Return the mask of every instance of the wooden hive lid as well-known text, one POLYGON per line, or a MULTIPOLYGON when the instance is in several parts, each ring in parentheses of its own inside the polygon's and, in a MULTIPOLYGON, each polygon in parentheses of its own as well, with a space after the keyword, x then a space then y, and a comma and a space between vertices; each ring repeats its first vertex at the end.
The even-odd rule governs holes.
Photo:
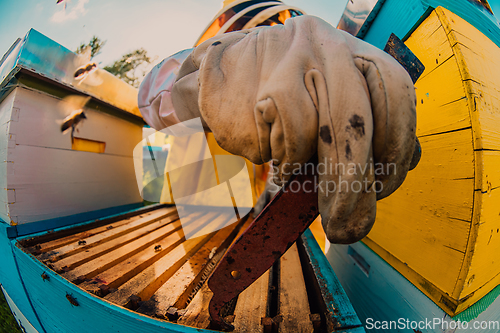
MULTIPOLYGON (((126 117, 132 116, 143 121, 137 103, 138 90, 104 70, 99 68, 90 60, 76 54, 32 28, 22 40, 18 39, 2 58, 0 62, 0 88, 6 88, 1 90, 0 101, 11 91, 10 87, 18 83, 15 78, 23 74, 40 79, 52 86, 58 86, 70 91, 90 96, 106 105, 115 108, 126 117), (84 71, 86 67, 93 70, 91 76, 86 77, 78 76, 79 71, 84 71)), ((39 85, 35 88, 43 89, 43 85, 39 85)))

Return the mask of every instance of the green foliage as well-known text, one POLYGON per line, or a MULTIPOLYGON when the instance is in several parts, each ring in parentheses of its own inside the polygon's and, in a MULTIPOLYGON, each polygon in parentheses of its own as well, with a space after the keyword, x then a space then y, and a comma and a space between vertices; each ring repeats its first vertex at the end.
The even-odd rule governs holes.
POLYGON ((14 317, 11 312, 2 292, 0 290, 0 333, 20 333, 21 331, 14 317))
POLYGON ((120 59, 116 61, 110 66, 105 66, 104 69, 126 82, 135 87, 139 87, 140 81, 145 76, 146 72, 145 66, 151 63, 152 59, 148 56, 147 51, 141 48, 130 53, 123 55, 120 59))
MULTIPOLYGON (((141 81, 147 71, 147 66, 154 60, 149 57, 146 50, 141 48, 124 55, 118 60, 111 65, 103 68, 122 80, 135 87, 139 87, 141 81)), ((98 37, 94 35, 88 43, 84 43, 82 42, 75 52, 78 54, 88 55, 90 59, 101 53, 101 52, 107 41, 103 41, 98 37)))
POLYGON ((103 41, 98 37, 94 35, 89 42, 89 43, 86 44, 82 42, 75 52, 78 54, 85 54, 90 48, 90 58, 92 58, 100 53, 102 49, 105 45, 107 41, 103 41))

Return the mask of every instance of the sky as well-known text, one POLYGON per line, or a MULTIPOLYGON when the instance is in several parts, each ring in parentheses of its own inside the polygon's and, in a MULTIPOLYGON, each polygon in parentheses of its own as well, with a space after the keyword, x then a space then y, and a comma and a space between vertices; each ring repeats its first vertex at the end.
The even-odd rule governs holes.
MULTIPOLYGON (((222 7, 222 0, 66 0, 60 4, 56 4, 57 0, 0 0, 0 57, 5 53, 18 37, 22 38, 31 27, 73 51, 83 42, 87 43, 94 34, 106 42, 101 53, 93 59, 102 67, 109 65, 126 53, 139 48, 147 49, 149 55, 156 57, 155 63, 183 49, 192 47, 203 30, 222 7)), ((299 7, 308 14, 319 16, 336 26, 348 0, 284 0, 287 5, 299 7)))
MULTIPOLYGON (((222 7, 222 0, 66 0, 56 5, 57 0, 0 0, 0 56, 4 54, 18 37, 22 38, 31 27, 73 51, 83 42, 88 42, 94 34, 107 42, 100 55, 93 59, 102 67, 110 65, 124 54, 139 48, 145 48, 150 56, 155 57, 154 64, 159 62, 164 58, 183 49, 190 48, 215 15, 222 7)), ((283 0, 286 4, 298 7, 307 13, 318 16, 336 26, 348 0, 283 0)), ((500 0, 489 0, 494 12, 500 16, 500 0)))

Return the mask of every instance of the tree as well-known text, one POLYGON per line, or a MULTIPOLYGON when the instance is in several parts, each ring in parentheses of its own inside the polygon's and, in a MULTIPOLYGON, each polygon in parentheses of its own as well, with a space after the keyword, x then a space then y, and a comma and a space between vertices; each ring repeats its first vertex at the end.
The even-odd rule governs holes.
MULTIPOLYGON (((141 81, 148 69, 148 65, 154 60, 149 57, 146 50, 141 48, 126 54, 109 66, 105 66, 104 69, 122 80, 135 87, 139 87, 141 81)), ((84 43, 82 42, 75 52, 78 54, 83 54, 90 53, 90 60, 101 52, 107 41, 103 41, 98 37, 94 35, 88 43, 84 43)))
POLYGON ((148 56, 147 51, 141 48, 129 53, 125 54, 120 59, 116 61, 110 66, 103 67, 107 71, 126 82, 135 87, 139 87, 141 80, 145 75, 147 70, 146 66, 151 63, 153 59, 148 56))
POLYGON ((86 44, 82 42, 75 52, 78 54, 85 54, 90 47, 90 57, 91 59, 95 56, 99 54, 106 43, 106 41, 103 41, 98 37, 94 35, 89 42, 89 43, 86 44))

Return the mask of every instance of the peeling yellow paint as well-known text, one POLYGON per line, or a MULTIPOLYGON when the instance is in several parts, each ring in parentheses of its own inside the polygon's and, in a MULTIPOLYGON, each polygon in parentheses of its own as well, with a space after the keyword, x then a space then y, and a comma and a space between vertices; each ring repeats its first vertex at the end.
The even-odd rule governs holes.
POLYGON ((500 49, 484 35, 464 20, 442 7, 437 7, 413 33, 405 43, 426 66, 426 70, 416 84, 417 102, 417 134, 421 141, 423 153, 421 162, 416 169, 410 172, 402 186, 391 196, 379 202, 375 226, 364 242, 450 315, 455 315, 468 308, 500 283, 500 260, 496 254, 500 253, 500 175, 498 171, 500 164, 500 69, 497 63, 500 58, 500 49))

